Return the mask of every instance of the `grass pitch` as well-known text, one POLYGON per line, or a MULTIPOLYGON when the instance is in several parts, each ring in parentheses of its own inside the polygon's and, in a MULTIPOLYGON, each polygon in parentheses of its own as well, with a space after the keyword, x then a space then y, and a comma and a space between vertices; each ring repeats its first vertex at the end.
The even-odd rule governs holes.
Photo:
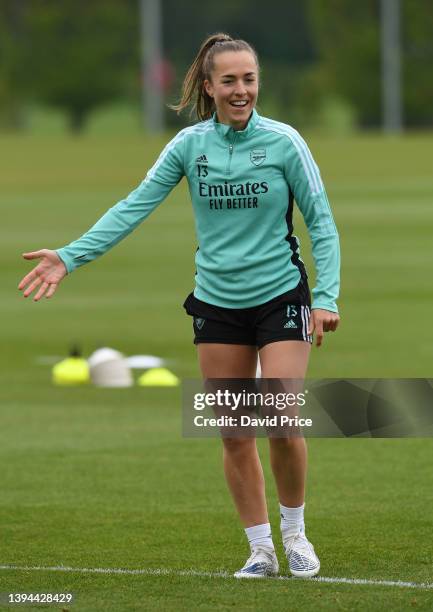
MULTIPOLYGON (((104 257, 66 278, 54 299, 35 304, 24 300, 15 287, 30 265, 19 258, 22 251, 60 247, 85 231, 101 214, 137 184, 167 139, 88 137, 78 139, 2 138, 5 153, 0 174, 2 284, 0 305, 2 325, 0 436, 0 526, 0 566, 143 569, 148 574, 102 574, 38 570, 0 569, 0 592, 74 592, 73 610, 295 609, 373 610, 382 608, 430 610, 433 606, 433 590, 371 584, 347 584, 292 580, 240 581, 213 575, 220 571, 231 573, 242 565, 249 551, 223 479, 219 440, 186 440, 181 437, 180 391, 168 389, 105 390, 90 388, 54 389, 44 357, 65 354, 72 343, 79 343, 86 355, 105 344, 129 354, 148 352, 168 358, 172 370, 182 377, 199 377, 189 320, 180 305, 192 286, 195 243, 192 215, 185 185, 179 186, 166 201, 134 234, 104 257), (190 569, 211 575, 181 574, 190 569)), ((433 181, 430 166, 433 138, 419 135, 387 140, 373 135, 338 141, 308 139, 323 174, 341 236, 343 261, 341 311, 342 323, 338 333, 326 336, 324 347, 312 350, 310 377, 432 377, 433 336, 429 324, 432 300, 431 251, 433 181)), ((308 533, 321 558, 323 577, 432 583, 432 440, 352 440, 309 440, 310 464, 306 514, 308 533)), ((267 478, 270 515, 282 571, 285 567, 278 535, 277 501, 266 455, 266 440, 258 441, 267 478)), ((299 216, 294 228, 301 239, 304 259, 312 273, 307 238, 299 216)))

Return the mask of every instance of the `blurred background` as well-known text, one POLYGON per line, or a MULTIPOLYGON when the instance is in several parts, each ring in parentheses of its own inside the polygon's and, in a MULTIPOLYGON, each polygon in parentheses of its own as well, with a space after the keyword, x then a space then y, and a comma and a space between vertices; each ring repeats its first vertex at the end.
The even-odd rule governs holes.
MULTIPOLYGON (((257 48, 261 60, 263 84, 260 102, 261 113, 298 126, 343 131, 380 128, 384 123, 385 86, 395 102, 387 102, 395 125, 410 128, 430 128, 433 122, 432 37, 433 17, 429 0, 367 0, 361 3, 351 0, 311 0, 304 2, 291 1, 227 0, 201 5, 191 0, 182 1, 182 10, 176 0, 96 0, 90 3, 83 0, 2 0, 0 7, 0 126, 2 130, 42 131, 48 133, 69 130, 75 133, 114 130, 135 132, 143 122, 142 102, 147 90, 166 103, 177 101, 184 74, 205 35, 225 30, 235 37, 244 37, 257 48)), ((167 127, 178 127, 188 121, 165 108, 163 118, 167 127)), ((155 128, 155 121, 149 120, 146 127, 155 128)))

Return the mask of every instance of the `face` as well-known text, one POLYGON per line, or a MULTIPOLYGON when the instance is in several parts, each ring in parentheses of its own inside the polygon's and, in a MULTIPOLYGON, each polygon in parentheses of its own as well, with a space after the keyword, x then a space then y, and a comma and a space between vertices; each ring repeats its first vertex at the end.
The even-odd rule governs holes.
POLYGON ((211 74, 211 80, 205 80, 204 85, 207 92, 214 100, 219 122, 232 126, 236 130, 241 130, 245 128, 256 102, 258 94, 258 69, 254 56, 248 51, 226 51, 215 55, 214 60, 214 69, 211 74))

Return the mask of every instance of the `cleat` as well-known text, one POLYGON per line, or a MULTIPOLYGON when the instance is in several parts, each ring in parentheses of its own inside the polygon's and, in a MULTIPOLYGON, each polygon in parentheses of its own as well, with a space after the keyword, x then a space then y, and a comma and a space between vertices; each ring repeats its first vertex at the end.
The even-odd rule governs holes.
POLYGON ((270 576, 274 576, 278 574, 279 567, 277 558, 274 550, 266 547, 255 547, 253 550, 251 555, 246 562, 243 568, 238 571, 234 574, 234 578, 262 578, 270 576))
POLYGON ((304 533, 299 532, 298 534, 289 536, 283 536, 283 543, 291 574, 296 577, 301 578, 309 578, 318 574, 320 569, 320 562, 314 550, 313 545, 309 542, 304 533))

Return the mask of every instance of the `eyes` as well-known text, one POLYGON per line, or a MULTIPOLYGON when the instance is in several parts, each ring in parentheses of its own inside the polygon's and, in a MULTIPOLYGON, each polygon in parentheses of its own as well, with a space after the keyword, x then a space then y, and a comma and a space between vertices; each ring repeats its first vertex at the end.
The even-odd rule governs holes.
MULTIPOLYGON (((249 77, 244 79, 244 82, 248 83, 252 83, 256 81, 257 80, 253 77, 249 77)), ((224 84, 231 84, 235 82, 235 80, 233 79, 225 79, 221 82, 224 84)))

